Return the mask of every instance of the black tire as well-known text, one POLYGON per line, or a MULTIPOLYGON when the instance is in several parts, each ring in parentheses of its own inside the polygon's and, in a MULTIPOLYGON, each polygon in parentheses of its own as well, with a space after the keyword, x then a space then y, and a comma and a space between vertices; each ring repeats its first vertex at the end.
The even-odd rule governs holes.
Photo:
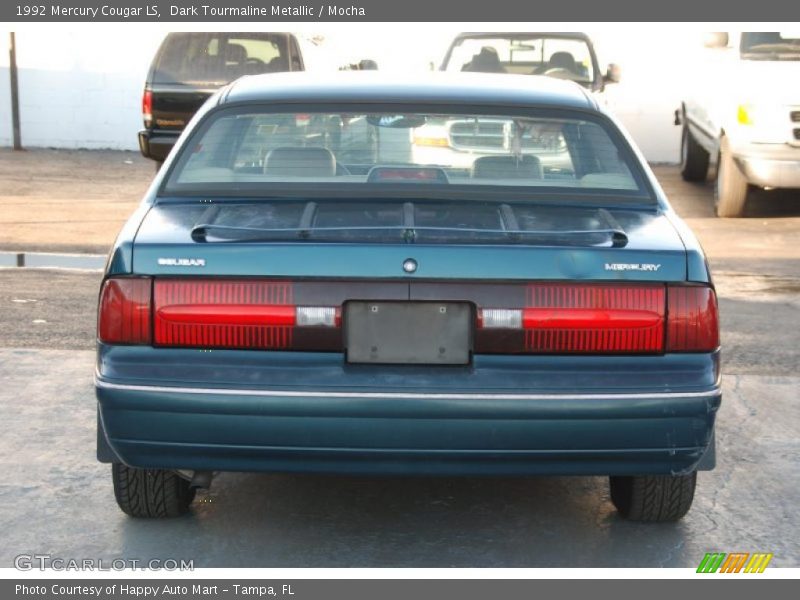
POLYGON ((717 178, 715 192, 715 205, 717 216, 722 217, 734 218, 743 217, 750 189, 750 185, 733 158, 727 138, 723 136, 720 146, 720 154, 717 172, 717 178))
POLYGON ((690 182, 705 182, 708 176, 710 158, 709 154, 697 141, 687 125, 685 123, 682 130, 681 145, 681 173, 683 180, 690 182))
POLYGON ((687 513, 692 504, 696 483, 696 471, 691 474, 678 476, 666 475, 630 476, 610 476, 610 489, 612 502, 622 517, 631 521, 665 522, 677 521, 687 513))
POLYGON ((142 469, 130 467, 115 462, 112 466, 113 485, 116 501, 122 511, 133 517, 153 518, 176 517, 187 513, 196 493, 188 482, 172 471, 156 469, 142 469))

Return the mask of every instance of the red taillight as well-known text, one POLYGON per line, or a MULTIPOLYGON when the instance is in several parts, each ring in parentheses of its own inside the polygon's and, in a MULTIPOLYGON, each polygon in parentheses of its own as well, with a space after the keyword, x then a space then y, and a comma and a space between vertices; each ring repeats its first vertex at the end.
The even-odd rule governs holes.
POLYGON ((157 318, 167 324, 193 324, 235 326, 253 326, 257 325, 272 326, 294 326, 296 322, 296 311, 294 306, 288 305, 219 304, 205 304, 187 305, 177 304, 164 306, 158 309, 157 318))
POLYGON ((479 308, 475 352, 500 353, 628 353, 707 352, 715 350, 719 344, 717 306, 714 292, 710 287, 700 286, 649 284, 567 284, 543 283, 527 285, 525 292, 525 306, 521 308, 479 308))
POLYGON ((663 350, 665 299, 664 287, 660 285, 570 284, 533 284, 528 286, 526 308, 523 314, 526 350, 530 352, 623 353, 636 353, 659 352, 663 350))
MULTIPOLYGON (((126 277, 106 279, 101 290, 98 320, 98 339, 107 344, 149 344, 174 347, 280 349, 315 351, 342 351, 341 306, 349 298, 346 290, 315 283, 258 280, 160 279, 126 277)), ((478 306, 473 349, 475 353, 510 354, 655 354, 667 352, 712 352, 720 346, 716 295, 711 287, 699 285, 606 283, 578 284, 543 283, 483 289, 484 298, 511 299, 511 307, 478 306)))
POLYGON ((142 115, 145 127, 150 127, 152 124, 152 90, 145 90, 143 94, 142 101, 142 115))
POLYGON ((517 345, 516 352, 535 353, 658 353, 664 350, 664 328, 666 295, 664 286, 657 284, 574 284, 540 283, 528 285, 525 291, 525 307, 517 309, 479 309, 478 326, 486 331, 478 338, 479 346, 476 351, 486 350, 491 351, 496 343, 504 351, 514 351, 512 346, 517 345), (521 337, 502 335, 501 330, 520 329, 521 337))
POLYGON ((101 342, 111 344, 151 344, 151 300, 152 280, 148 278, 120 278, 106 280, 101 290, 98 315, 98 337, 101 342))
POLYGON ((667 352, 709 352, 715 350, 719 345, 719 326, 717 302, 715 293, 711 288, 703 286, 668 286, 668 311, 667 352))
POLYGON ((186 346, 215 348, 308 349, 327 349, 337 340, 323 334, 315 336, 308 331, 319 328, 336 329, 340 327, 341 313, 339 307, 309 306, 296 306, 291 282, 257 281, 170 280, 156 280, 154 291, 154 344, 166 346, 186 346))

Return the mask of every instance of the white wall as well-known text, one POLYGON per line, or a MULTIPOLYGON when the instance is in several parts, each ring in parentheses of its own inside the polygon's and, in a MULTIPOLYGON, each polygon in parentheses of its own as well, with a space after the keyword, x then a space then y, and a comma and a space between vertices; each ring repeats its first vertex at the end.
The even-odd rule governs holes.
MULTIPOLYGON (((142 86, 151 59, 169 26, 145 24, 93 24, 73 26, 46 24, 17 27, 17 59, 19 75, 22 142, 28 147, 137 149, 136 133, 141 126, 140 106, 142 86)), ((676 162, 678 150, 678 129, 672 125, 672 111, 676 108, 691 77, 682 76, 694 60, 699 44, 700 27, 689 31, 683 25, 607 25, 600 28, 590 29, 603 65, 615 61, 623 66, 623 82, 608 89, 609 105, 629 129, 649 160, 656 162, 676 162)), ((286 27, 300 33, 311 70, 327 70, 363 58, 375 58, 383 71, 408 71, 425 70, 431 61, 437 65, 456 31, 480 29, 474 24, 422 24, 300 24, 286 27), (324 37, 322 44, 311 44, 311 38, 324 37)), ((0 61, 0 146, 11 145, 11 132, 7 46, 8 30, 2 30, 0 61)), ((252 29, 252 25, 223 24, 200 24, 172 29, 229 30, 252 29)), ((542 24, 490 24, 488 30, 541 30, 542 24)), ((579 28, 574 24, 566 30, 579 28)))
MULTIPOLYGON (((141 92, 149 62, 163 34, 159 32, 148 33, 139 28, 97 25, 72 31, 56 30, 26 30, 16 32, 20 103, 20 125, 23 145, 27 147, 100 148, 133 149, 137 147, 136 132, 141 125, 141 92)), ((0 125, 0 144, 9 146, 11 138, 10 118, 2 118, 0 125)), ((4 102, 8 95, 8 53, 4 53, 1 94, 4 102)))

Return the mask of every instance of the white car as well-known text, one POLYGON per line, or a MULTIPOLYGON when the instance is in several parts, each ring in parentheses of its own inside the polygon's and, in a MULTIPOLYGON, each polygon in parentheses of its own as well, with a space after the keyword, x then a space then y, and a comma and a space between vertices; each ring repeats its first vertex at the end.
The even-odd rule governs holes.
POLYGON ((749 192, 754 185, 763 188, 800 188, 800 62, 800 32, 746 32, 734 35, 723 33, 710 34, 705 43, 710 52, 708 68, 704 72, 703 83, 695 87, 692 97, 686 99, 676 113, 676 124, 682 125, 681 170, 683 178, 688 181, 706 181, 710 166, 716 165, 716 213, 722 217, 739 217, 743 215, 749 192))
MULTIPOLYGON (((519 87, 536 87, 538 77, 548 77, 572 81, 590 94, 593 102, 600 100, 607 84, 619 82, 621 76, 619 66, 611 64, 602 72, 591 38, 587 34, 578 32, 475 32, 456 35, 438 70, 446 72, 464 72, 520 75, 519 87)), ((573 178, 572 160, 567 151, 567 143, 560 129, 523 128, 512 118, 484 118, 478 119, 429 119, 426 125, 412 131, 410 137, 412 158, 416 163, 456 166, 473 174, 477 159, 489 156, 517 156, 521 162, 531 165, 531 169, 513 172, 535 178, 550 177, 573 178)))

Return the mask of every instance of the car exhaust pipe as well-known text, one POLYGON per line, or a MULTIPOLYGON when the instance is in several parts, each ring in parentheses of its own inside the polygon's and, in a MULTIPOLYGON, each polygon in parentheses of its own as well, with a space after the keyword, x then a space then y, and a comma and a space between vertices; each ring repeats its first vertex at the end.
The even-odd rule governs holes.
POLYGON ((190 488, 195 489, 209 489, 214 475, 213 471, 201 471, 181 470, 177 470, 176 473, 182 478, 190 482, 190 488))
POLYGON ((214 475, 212 471, 194 471, 190 481, 190 488, 195 489, 209 489, 214 475))

